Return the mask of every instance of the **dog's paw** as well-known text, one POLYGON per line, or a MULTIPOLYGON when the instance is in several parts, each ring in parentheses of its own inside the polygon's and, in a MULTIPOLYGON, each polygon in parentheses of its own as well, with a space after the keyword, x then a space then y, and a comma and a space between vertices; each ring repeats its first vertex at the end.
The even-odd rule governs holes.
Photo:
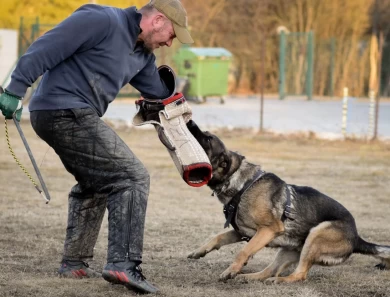
POLYGON ((219 280, 221 281, 225 281, 229 279, 232 279, 236 277, 238 273, 239 272, 235 271, 229 267, 228 269, 227 269, 220 275, 219 280))
POLYGON ((280 282, 279 277, 271 277, 266 279, 265 278, 264 283, 268 285, 275 284, 281 283, 280 282))
POLYGON ((272 277, 268 278, 265 280, 263 281, 267 284, 275 284, 288 283, 292 283, 304 281, 306 280, 306 275, 300 274, 291 274, 291 275, 284 277, 272 277))
POLYGON ((386 264, 382 262, 383 263, 380 263, 376 265, 375 264, 375 268, 379 269, 380 270, 386 270, 390 269, 386 266, 386 264))
POLYGON ((252 280, 251 279, 245 276, 247 275, 243 274, 239 274, 235 277, 235 281, 236 280, 241 283, 250 283, 248 282, 252 280))
POLYGON ((192 252, 193 253, 188 254, 187 258, 192 259, 198 259, 205 256, 207 253, 207 251, 205 250, 196 250, 192 252))

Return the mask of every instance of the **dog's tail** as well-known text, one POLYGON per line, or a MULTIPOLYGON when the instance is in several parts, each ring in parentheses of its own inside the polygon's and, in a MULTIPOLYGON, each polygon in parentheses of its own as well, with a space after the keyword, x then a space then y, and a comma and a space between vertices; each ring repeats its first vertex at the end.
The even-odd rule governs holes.
POLYGON ((381 259, 382 262, 380 264, 376 265, 376 267, 383 270, 386 269, 390 269, 390 246, 382 245, 378 245, 373 243, 367 242, 361 238, 359 237, 357 242, 354 248, 353 253, 358 253, 367 255, 371 255, 377 258, 381 259))

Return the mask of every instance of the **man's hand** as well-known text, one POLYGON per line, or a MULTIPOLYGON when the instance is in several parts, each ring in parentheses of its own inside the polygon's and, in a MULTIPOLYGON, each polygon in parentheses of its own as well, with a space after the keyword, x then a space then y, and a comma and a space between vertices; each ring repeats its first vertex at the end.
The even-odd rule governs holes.
POLYGON ((159 115, 159 111, 163 110, 164 108, 164 104, 160 101, 162 100, 153 100, 145 99, 141 97, 142 98, 135 103, 139 106, 140 112, 144 121, 151 121, 151 120, 155 121, 160 122, 159 115))
POLYGON ((23 108, 22 105, 22 98, 9 92, 6 90, 5 92, 0 95, 0 108, 2 112, 6 119, 12 119, 14 113, 16 116, 16 121, 20 121, 23 108))

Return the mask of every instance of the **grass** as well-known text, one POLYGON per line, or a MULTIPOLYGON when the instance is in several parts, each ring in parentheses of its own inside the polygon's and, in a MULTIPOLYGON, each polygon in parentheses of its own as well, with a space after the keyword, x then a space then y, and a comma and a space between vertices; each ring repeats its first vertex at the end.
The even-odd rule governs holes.
MULTIPOLYGON (((343 296, 377 297, 390 296, 389 282, 390 271, 378 271, 373 267, 378 262, 373 258, 355 254, 343 265, 331 267, 315 267, 310 271, 308 280, 302 283, 277 285, 267 285, 260 282, 242 283, 233 279, 225 283, 218 281, 218 277, 229 265, 244 243, 225 247, 199 260, 188 260, 186 255, 206 240, 223 229, 224 218, 221 205, 207 187, 191 188, 183 182, 167 152, 158 139, 154 130, 120 128, 116 130, 147 167, 151 176, 151 191, 148 204, 145 235, 143 269, 148 279, 160 288, 162 296, 209 296, 214 297, 221 296, 300 296, 304 297, 343 296)), ((22 122, 23 129, 52 196, 52 201, 46 205, 29 180, 18 167, 10 154, 4 136, 0 144, 0 177, 2 188, 0 207, 0 297, 21 296, 44 297, 61 296, 105 297, 132 296, 136 295, 120 286, 112 286, 102 279, 90 280, 69 280, 59 279, 56 274, 61 258, 67 218, 67 195, 75 180, 63 167, 55 152, 36 136, 28 122, 22 122)), ((314 187, 339 201, 349 209, 355 217, 359 232, 364 239, 383 244, 390 244, 389 221, 389 208, 390 144, 377 142, 371 143, 355 141, 331 141, 319 140, 312 137, 293 137, 251 134, 244 130, 236 131, 219 130, 215 132, 231 150, 238 151, 246 156, 249 161, 262 165, 264 170, 273 172, 289 183, 314 187)), ((105 263, 107 243, 107 213, 95 249, 95 259, 89 265, 101 270, 105 263)), ((271 262, 276 251, 271 249, 263 249, 244 267, 244 272, 257 272, 271 262)), ((34 172, 22 143, 13 124, 9 124, 10 136, 15 153, 33 176, 34 172)), ((0 124, 0 131, 4 131, 4 124, 0 124)))

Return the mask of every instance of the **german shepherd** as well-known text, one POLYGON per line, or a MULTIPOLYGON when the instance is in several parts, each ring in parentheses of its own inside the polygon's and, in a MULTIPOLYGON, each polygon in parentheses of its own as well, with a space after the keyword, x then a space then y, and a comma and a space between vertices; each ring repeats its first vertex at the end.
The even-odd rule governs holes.
POLYGON ((335 200, 310 187, 292 185, 288 184, 274 174, 262 171, 260 166, 248 162, 245 157, 235 152, 229 151, 218 137, 208 132, 202 132, 194 122, 190 121, 187 126, 191 132, 206 152, 211 162, 213 177, 207 184, 225 207, 224 211, 227 218, 227 224, 232 224, 234 229, 218 235, 203 246, 189 254, 187 258, 198 259, 206 254, 223 246, 245 240, 249 240, 236 257, 234 261, 220 276, 220 280, 225 280, 236 277, 246 280, 266 280, 273 283, 293 282, 306 280, 309 269, 315 264, 326 265, 335 265, 344 262, 351 254, 356 253, 371 255, 382 260, 376 267, 382 269, 390 269, 390 246, 378 245, 364 241, 358 234, 353 216, 348 210, 335 200), (261 272, 238 275, 243 266, 247 263, 248 259, 264 247, 280 248, 273 262, 261 272), (290 275, 283 277, 279 275, 290 266, 297 263, 297 267, 290 275), (233 212, 228 211, 233 204, 233 212), (232 200, 239 201, 236 206, 232 200))

